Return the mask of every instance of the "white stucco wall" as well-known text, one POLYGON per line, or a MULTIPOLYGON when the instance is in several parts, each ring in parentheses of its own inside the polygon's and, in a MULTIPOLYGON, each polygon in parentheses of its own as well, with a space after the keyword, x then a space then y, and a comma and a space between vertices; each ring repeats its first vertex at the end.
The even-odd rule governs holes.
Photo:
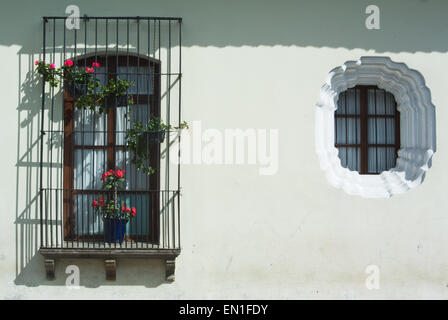
POLYGON ((214 1, 196 0, 124 1, 21 1, 4 4, 1 12, 0 51, 2 70, 0 85, 2 95, 1 158, 2 179, 0 185, 2 220, 0 227, 0 297, 9 299, 100 298, 174 299, 181 298, 287 298, 447 298, 448 271, 446 267, 448 230, 446 189, 448 174, 444 166, 448 159, 446 95, 448 62, 446 34, 448 28, 444 14, 448 11, 448 3, 441 1, 374 1, 381 8, 381 30, 367 30, 364 25, 366 7, 370 1, 214 1), (103 262, 99 260, 58 260, 55 281, 45 281, 43 259, 37 252, 35 233, 28 230, 37 227, 38 161, 38 120, 40 87, 31 92, 30 103, 23 102, 23 79, 29 71, 28 66, 40 54, 42 15, 64 15, 66 5, 75 3, 83 14, 105 16, 121 15, 178 16, 183 17, 183 118, 190 122, 201 120, 203 128, 259 128, 279 130, 279 171, 273 176, 262 176, 255 165, 183 165, 182 170, 182 252, 176 262, 176 281, 171 284, 163 283, 165 265, 160 261, 118 260, 117 282, 105 282, 103 262), (315 105, 319 98, 319 90, 330 70, 346 62, 367 56, 381 55, 406 64, 423 75, 436 107, 437 149, 432 165, 422 185, 404 194, 387 199, 365 199, 347 194, 331 186, 320 168, 315 150, 315 105), (77 264, 81 271, 81 289, 69 291, 65 286, 65 266, 77 264), (373 264, 380 268, 380 290, 368 290, 365 285, 366 267, 373 264))

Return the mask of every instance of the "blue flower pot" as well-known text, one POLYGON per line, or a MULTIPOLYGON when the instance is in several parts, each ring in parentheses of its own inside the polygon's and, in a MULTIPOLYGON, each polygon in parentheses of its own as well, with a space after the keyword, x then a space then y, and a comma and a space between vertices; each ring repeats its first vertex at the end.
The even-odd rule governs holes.
POLYGON ((126 231, 126 225, 128 221, 126 219, 114 218, 105 218, 104 220, 103 218, 104 228, 104 234, 105 242, 112 243, 119 243, 121 244, 123 242, 126 231))

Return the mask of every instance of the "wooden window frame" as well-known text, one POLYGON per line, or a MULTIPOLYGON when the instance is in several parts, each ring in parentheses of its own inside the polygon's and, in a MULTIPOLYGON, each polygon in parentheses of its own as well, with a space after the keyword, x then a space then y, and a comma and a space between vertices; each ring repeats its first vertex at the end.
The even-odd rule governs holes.
MULTIPOLYGON (((101 190, 74 189, 74 149, 87 149, 107 150, 107 168, 116 168, 115 163, 116 150, 125 150, 125 145, 116 145, 116 111, 114 107, 108 109, 107 132, 107 144, 98 146, 75 146, 74 121, 75 99, 69 95, 68 90, 64 90, 64 151, 63 182, 64 190, 63 219, 64 241, 70 241, 96 238, 103 239, 103 235, 78 235, 74 229, 74 196, 78 194, 99 194, 101 190)), ((101 66, 107 66, 107 80, 116 79, 117 68, 125 66, 145 68, 149 66, 153 68, 154 80, 154 94, 138 93, 130 95, 135 104, 148 104, 150 117, 161 117, 161 61, 147 57, 119 54, 117 55, 102 55, 87 57, 79 57, 75 60, 75 64, 82 68, 91 66, 94 61, 99 62, 101 66)), ((160 151, 160 144, 154 144, 150 151, 149 164, 155 169, 155 173, 148 176, 150 189, 149 196, 151 200, 150 210, 152 211, 151 219, 148 219, 150 236, 134 235, 126 235, 126 241, 135 240, 143 240, 158 244, 159 239, 160 193, 160 151)), ((135 194, 134 190, 122 190, 119 194, 135 194)))
POLYGON ((401 145, 400 138, 400 112, 398 111, 395 96, 394 99, 394 115, 388 115, 384 114, 380 115, 368 115, 368 100, 367 93, 369 89, 382 90, 386 93, 390 93, 389 92, 374 85, 357 85, 344 91, 344 92, 348 92, 349 89, 360 89, 360 114, 337 114, 335 109, 335 132, 337 132, 337 119, 360 118, 360 143, 348 144, 350 143, 340 144, 336 143, 336 133, 335 136, 335 147, 339 149, 340 147, 351 148, 360 148, 360 167, 359 174, 366 175, 377 175, 382 172, 368 172, 368 149, 372 147, 395 147, 395 159, 394 157, 395 164, 398 157, 398 151, 401 145), (372 118, 395 118, 395 144, 368 144, 368 121, 372 118))

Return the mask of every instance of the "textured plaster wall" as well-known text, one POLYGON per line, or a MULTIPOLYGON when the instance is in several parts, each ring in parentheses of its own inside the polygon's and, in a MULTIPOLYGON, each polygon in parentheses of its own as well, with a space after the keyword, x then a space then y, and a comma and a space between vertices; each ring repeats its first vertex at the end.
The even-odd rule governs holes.
POLYGON ((381 31, 367 31, 364 26, 366 1, 243 1, 16 1, 2 6, 0 40, 2 113, 0 162, 2 171, 0 187, 2 220, 0 227, 0 294, 5 299, 105 298, 169 299, 189 298, 448 298, 448 271, 446 267, 448 231, 446 190, 448 174, 444 164, 448 162, 448 132, 444 124, 448 119, 446 91, 448 83, 444 70, 448 70, 448 44, 446 40, 448 3, 441 1, 375 1, 381 10, 381 31), (42 257, 37 252, 37 223, 39 90, 22 87, 31 65, 41 51, 41 16, 46 15, 63 15, 67 4, 79 4, 83 15, 166 15, 183 17, 183 118, 189 121, 202 120, 202 128, 254 128, 279 129, 279 172, 272 176, 259 176, 258 167, 251 165, 185 165, 182 169, 182 252, 177 261, 175 283, 163 284, 164 264, 160 261, 118 260, 117 282, 105 282, 103 263, 99 260, 63 260, 57 262, 56 281, 45 281, 42 257), (421 72, 432 94, 432 102, 436 106, 437 148, 432 167, 421 186, 405 194, 386 199, 368 200, 347 194, 330 186, 320 168, 315 150, 315 105, 328 72, 348 60, 356 60, 363 55, 384 55, 421 72), (81 289, 72 291, 65 287, 65 266, 77 264, 81 271, 81 289), (365 288, 365 267, 378 264, 381 274, 379 291, 365 288), (23 101, 24 90, 28 90, 27 101, 23 101))

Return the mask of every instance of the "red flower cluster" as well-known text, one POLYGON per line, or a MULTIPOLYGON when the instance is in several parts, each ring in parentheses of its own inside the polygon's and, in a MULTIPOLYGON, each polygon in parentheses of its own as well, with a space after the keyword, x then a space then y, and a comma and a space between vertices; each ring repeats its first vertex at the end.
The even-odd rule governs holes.
POLYGON ((136 216, 136 209, 135 207, 129 208, 125 206, 127 205, 123 205, 121 209, 123 211, 121 212, 130 213, 133 215, 131 216, 136 216))
POLYGON ((103 181, 107 180, 108 177, 113 176, 114 176, 120 179, 124 177, 124 175, 125 169, 121 170, 117 170, 115 171, 112 169, 110 169, 110 170, 102 174, 102 179, 103 181))
POLYGON ((98 201, 96 200, 93 201, 91 205, 91 206, 95 208, 99 207, 103 207, 105 204, 104 199, 103 201, 103 196, 100 196, 98 201))
MULTIPOLYGON (((94 67, 99 68, 100 66, 101 65, 97 62, 93 62, 92 64, 92 68, 88 67, 87 66, 85 70, 87 73, 91 73, 95 72, 94 67)), ((64 64, 66 67, 70 67, 74 65, 73 61, 71 59, 67 59, 64 63, 64 64)), ((49 69, 55 69, 55 65, 56 64, 52 63, 49 65, 49 69)), ((35 63, 36 67, 41 62, 40 60, 36 60, 35 63)))
POLYGON ((95 71, 94 68, 94 67, 98 67, 96 68, 100 67, 100 64, 97 62, 93 62, 92 65, 91 69, 90 67, 86 67, 85 71, 88 73, 93 73, 95 71))

